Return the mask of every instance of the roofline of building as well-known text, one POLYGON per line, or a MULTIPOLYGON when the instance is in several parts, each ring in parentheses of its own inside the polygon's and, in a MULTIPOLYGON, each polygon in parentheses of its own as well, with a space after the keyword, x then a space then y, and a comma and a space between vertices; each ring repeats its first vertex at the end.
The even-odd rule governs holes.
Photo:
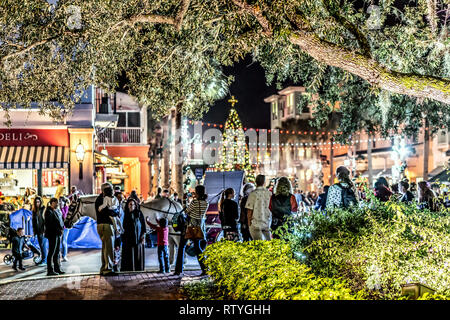
POLYGON ((264 99, 264 102, 269 103, 274 102, 272 101, 278 100, 280 96, 275 94, 272 95, 264 99))
POLYGON ((301 86, 290 86, 288 87, 287 87, 278 92, 279 95, 286 95, 295 92, 306 92, 306 88, 301 86))

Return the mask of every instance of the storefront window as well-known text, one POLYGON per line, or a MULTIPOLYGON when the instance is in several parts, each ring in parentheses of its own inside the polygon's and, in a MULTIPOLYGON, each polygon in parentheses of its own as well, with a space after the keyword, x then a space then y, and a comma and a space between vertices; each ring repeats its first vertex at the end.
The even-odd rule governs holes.
MULTIPOLYGON (((38 182, 38 170, 34 169, 13 169, 11 170, 0 170, 0 188, 3 194, 8 197, 19 196, 23 196, 27 188, 34 188, 37 192, 38 182)), ((68 189, 68 175, 67 170, 62 169, 58 170, 52 169, 44 169, 42 172, 42 195, 48 197, 54 196, 56 189, 56 180, 60 180, 61 184, 65 187, 66 194, 68 189)))
POLYGON ((55 195, 57 186, 56 181, 58 179, 65 188, 65 194, 67 194, 68 186, 68 181, 67 170, 62 170, 46 169, 42 171, 42 179, 43 195, 47 196, 52 197, 55 195))

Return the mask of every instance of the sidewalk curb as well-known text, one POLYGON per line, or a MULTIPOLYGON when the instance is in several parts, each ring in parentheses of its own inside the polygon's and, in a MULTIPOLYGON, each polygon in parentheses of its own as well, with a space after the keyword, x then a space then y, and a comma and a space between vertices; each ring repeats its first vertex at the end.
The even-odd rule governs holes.
MULTIPOLYGON (((14 279, 12 280, 0 281, 0 286, 18 282, 31 281, 43 280, 48 279, 57 279, 77 277, 88 276, 97 276, 95 275, 101 276, 98 272, 94 273, 93 272, 90 272, 86 273, 81 273, 75 274, 75 273, 53 276, 42 276, 35 278, 14 279)), ((119 272, 117 276, 134 274, 147 273, 155 273, 160 269, 157 268, 153 269, 149 269, 142 271, 131 271, 119 272)), ((200 268, 196 269, 192 268, 185 268, 184 271, 198 271, 202 270, 200 268)))

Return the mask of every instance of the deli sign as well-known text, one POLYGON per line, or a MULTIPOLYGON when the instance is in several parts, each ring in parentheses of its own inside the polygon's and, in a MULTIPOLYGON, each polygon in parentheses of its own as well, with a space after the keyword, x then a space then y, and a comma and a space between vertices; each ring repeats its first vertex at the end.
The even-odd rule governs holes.
POLYGON ((0 129, 0 146, 69 146, 69 138, 67 129, 0 129))

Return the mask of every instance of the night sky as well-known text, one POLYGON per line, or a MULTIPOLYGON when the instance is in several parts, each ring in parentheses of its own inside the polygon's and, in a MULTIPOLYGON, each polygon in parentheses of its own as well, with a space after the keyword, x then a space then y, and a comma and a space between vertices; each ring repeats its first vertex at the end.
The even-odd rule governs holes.
MULTIPOLYGON (((235 106, 244 127, 259 128, 270 128, 270 105, 264 102, 264 98, 276 93, 279 91, 274 84, 267 87, 264 70, 258 62, 253 62, 249 54, 245 59, 236 64, 232 67, 225 67, 223 72, 227 75, 233 75, 235 79, 229 89, 229 93, 224 99, 217 101, 203 117, 203 121, 213 123, 224 124, 227 118, 231 106, 228 101, 233 94, 238 101, 235 106)), ((285 84, 290 86, 290 83, 285 84)))

